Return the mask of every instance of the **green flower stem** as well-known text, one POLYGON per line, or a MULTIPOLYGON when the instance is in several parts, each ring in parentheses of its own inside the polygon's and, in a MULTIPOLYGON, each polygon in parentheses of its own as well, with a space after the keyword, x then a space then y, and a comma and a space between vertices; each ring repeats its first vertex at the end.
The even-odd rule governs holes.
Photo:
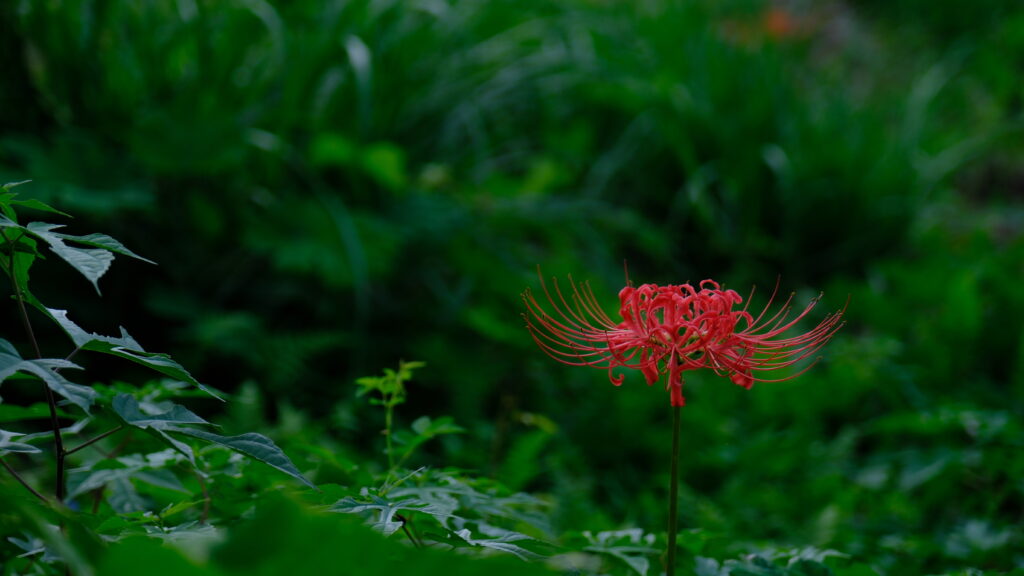
POLYGON ((681 406, 672 406, 673 416, 671 470, 670 474, 671 478, 669 504, 668 543, 666 567, 666 576, 674 576, 677 545, 676 547, 678 520, 678 476, 680 424, 681 420, 681 406))

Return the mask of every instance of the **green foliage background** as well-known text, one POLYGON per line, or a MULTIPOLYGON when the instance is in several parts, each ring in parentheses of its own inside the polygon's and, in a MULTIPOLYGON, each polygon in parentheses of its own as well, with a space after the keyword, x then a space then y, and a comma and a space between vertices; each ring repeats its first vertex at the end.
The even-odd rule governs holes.
MULTIPOLYGON (((668 396, 633 374, 616 390, 603 372, 563 367, 542 355, 522 327, 520 293, 543 275, 589 280, 611 310, 627 263, 635 282, 678 283, 712 277, 763 304, 776 279, 802 303, 824 289, 823 309, 847 308, 848 325, 824 351, 824 361, 799 379, 745 391, 699 373, 688 378, 684 428, 682 524, 731 555, 786 548, 837 549, 882 574, 994 573, 1023 568, 1024 416, 1024 137, 1024 12, 1016 2, 795 2, 388 1, 28 0, 0 3, 0 182, 34 180, 18 191, 72 214, 74 233, 106 232, 160 265, 122 264, 105 276, 102 301, 87 283, 42 270, 32 280, 41 299, 77 312, 80 325, 108 335, 124 322, 147 349, 170 351, 200 381, 236 395, 238 402, 218 419, 229 427, 272 431, 318 482, 356 483, 357 469, 380 467, 379 412, 356 398, 355 380, 412 359, 425 361, 395 417, 407 425, 422 415, 451 417, 468 432, 424 447, 414 464, 462 469, 551 499, 552 532, 662 527, 668 486, 668 396)), ((142 540, 103 560, 108 567, 153 552, 142 540)), ((18 329, 12 306, 0 311, 6 334, 18 329)), ((224 564, 225 575, 245 564, 237 558, 224 564)), ((268 514, 298 514, 284 504, 268 514)))

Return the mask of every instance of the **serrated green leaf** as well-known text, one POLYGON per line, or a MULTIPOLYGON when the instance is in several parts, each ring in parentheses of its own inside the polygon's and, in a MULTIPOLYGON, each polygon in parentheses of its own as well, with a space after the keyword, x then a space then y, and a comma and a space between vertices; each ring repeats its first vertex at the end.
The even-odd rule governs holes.
POLYGON ((418 486, 405 486, 394 490, 388 494, 394 500, 410 497, 415 497, 427 502, 457 502, 462 509, 472 510, 474 515, 484 518, 499 518, 518 523, 534 526, 545 532, 549 531, 548 523, 549 519, 544 509, 550 505, 533 496, 523 493, 501 495, 495 490, 484 492, 469 485, 465 479, 442 473, 437 473, 430 478, 431 483, 418 486))
POLYGON ((148 262, 152 262, 135 254, 114 239, 102 234, 93 234, 78 236, 54 232, 64 225, 39 222, 32 222, 25 226, 18 225, 13 219, 5 217, 0 222, 0 227, 16 227, 46 243, 52 251, 83 275, 99 293, 98 280, 106 273, 114 259, 114 253, 120 254, 148 262), (88 248, 70 245, 65 242, 88 246, 88 248))
POLYGON ((657 555, 661 551, 653 547, 654 538, 652 534, 644 534, 641 529, 628 529, 624 530, 599 532, 595 535, 585 531, 584 536, 590 541, 590 545, 584 548, 585 551, 607 555, 620 560, 641 576, 646 576, 650 568, 650 561, 648 556, 657 555))
POLYGON ((132 477, 140 482, 168 490, 188 494, 192 494, 181 482, 177 476, 170 470, 159 468, 142 468, 132 477))
POLYGON ((98 233, 92 233, 86 235, 76 236, 57 234, 64 239, 70 240, 76 243, 103 249, 114 253, 130 257, 154 265, 158 263, 139 255, 130 250, 117 240, 107 235, 98 233))
POLYGON ((128 476, 124 476, 113 479, 107 486, 108 492, 107 499, 113 509, 118 513, 122 514, 134 512, 142 512, 149 509, 149 502, 139 493, 131 482, 128 476))
POLYGON ((128 394, 119 394, 113 400, 112 407, 117 415, 121 417, 127 424, 140 428, 152 428, 158 430, 174 429, 174 425, 187 424, 211 424, 181 405, 173 405, 171 409, 165 412, 151 415, 143 413, 137 400, 128 394))
POLYGON ((13 441, 15 437, 25 436, 23 434, 0 430, 0 456, 10 453, 37 453, 42 451, 31 445, 13 441))
POLYGON ((117 415, 128 424, 145 430, 155 437, 186 457, 191 464, 195 465, 194 453, 190 446, 166 433, 174 424, 207 424, 207 422, 182 406, 174 405, 172 409, 161 414, 153 415, 145 414, 141 409, 136 399, 128 394, 120 394, 113 399, 112 407, 117 415))
POLYGON ((82 248, 67 245, 63 240, 75 238, 71 236, 57 233, 51 231, 63 227, 63 225, 35 222, 31 222, 24 228, 49 245, 50 249, 62 259, 78 271, 93 285, 98 295, 99 293, 98 281, 107 271, 115 258, 108 249, 82 248))
POLYGON ((67 311, 47 308, 44 312, 56 321, 77 347, 81 349, 113 355, 145 366, 173 379, 189 383, 217 399, 223 401, 223 397, 199 382, 183 367, 166 354, 146 352, 138 342, 133 339, 122 326, 120 337, 104 336, 86 331, 69 319, 67 311))
POLYGON ((12 213, 6 213, 4 214, 0 214, 0 228, 11 228, 9 227, 18 228, 22 227, 16 222, 17 221, 13 218, 14 214, 12 213))
POLYGON ((150 432, 160 440, 165 443, 173 449, 185 456, 193 467, 196 465, 194 452, 190 446, 184 442, 173 437, 163 430, 157 429, 150 429, 150 432))
POLYGON ((555 573, 540 564, 525 563, 511 557, 471 558, 427 546, 421 549, 399 543, 397 538, 385 538, 344 517, 321 515, 286 500, 280 494, 270 494, 257 502, 255 519, 239 526, 228 535, 227 542, 212 553, 212 562, 227 574, 253 576, 276 576, 280 574, 357 574, 361 576, 391 576, 397 574, 479 576, 529 576, 555 573), (343 543, 336 546, 325 546, 324 542, 343 543))
POLYGON ((8 204, 50 213, 70 218, 71 216, 40 201, 35 199, 30 199, 26 200, 11 200, 8 204))
POLYGON ((63 359, 49 359, 27 360, 21 358, 14 346, 4 339, 0 339, 0 383, 18 372, 30 374, 42 380, 53 391, 88 413, 90 407, 97 396, 96 392, 88 387, 71 383, 60 375, 56 370, 69 368, 80 369, 77 365, 63 359))
POLYGON ((235 436, 222 436, 199 429, 179 427, 173 427, 168 430, 227 447, 232 450, 239 452, 279 470, 315 489, 317 487, 302 475, 283 451, 267 437, 257 433, 247 433, 235 436))
POLYGON ((356 514, 374 511, 376 518, 372 524, 374 528, 386 535, 392 534, 401 528, 403 523, 395 518, 399 512, 420 513, 432 516, 444 527, 447 523, 459 505, 454 499, 450 500, 427 501, 417 498, 398 498, 391 500, 375 495, 370 495, 368 502, 349 497, 343 498, 331 506, 330 510, 336 512, 356 514))
POLYGON ((6 183, 2 185, 3 190, 8 190, 15 187, 23 185, 27 183, 31 182, 31 180, 22 180, 24 181, 12 182, 6 183))
MULTIPOLYGON (((525 561, 535 561, 543 558, 543 556, 525 548, 514 542, 536 542, 534 538, 518 532, 498 528, 484 524, 478 524, 477 528, 485 537, 474 537, 472 532, 463 524, 459 529, 452 531, 448 536, 457 538, 469 546, 479 547, 511 554, 516 556, 525 561)), ((449 539, 448 543, 454 545, 449 539)))

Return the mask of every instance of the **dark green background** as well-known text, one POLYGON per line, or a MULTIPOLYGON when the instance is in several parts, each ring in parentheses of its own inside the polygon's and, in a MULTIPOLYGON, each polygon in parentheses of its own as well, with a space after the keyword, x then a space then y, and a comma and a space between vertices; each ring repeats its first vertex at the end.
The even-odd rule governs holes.
MULTIPOLYGON (((34 268, 33 289, 49 305, 76 311, 75 320, 90 330, 112 334, 121 323, 149 350, 170 352, 204 383, 260 401, 261 411, 224 417, 325 434, 356 457, 379 454, 379 415, 354 397, 354 379, 407 360, 426 361, 397 417, 450 415, 470 431, 421 454, 419 464, 460 466, 557 499, 556 525, 562 530, 661 525, 668 486, 668 394, 634 374, 617 390, 602 371, 563 367, 541 354, 522 327, 520 293, 543 275, 587 280, 613 313, 625 261, 634 282, 678 283, 712 277, 761 304, 776 280, 802 304, 823 289, 822 314, 848 304, 847 323, 818 366, 797 380, 742 390, 709 374, 689 377, 683 427, 683 522, 750 549, 761 544, 833 547, 897 574, 944 572, 968 566, 1001 571, 1023 565, 1024 459, 1024 327, 1024 138, 1024 12, 1016 2, 615 2, 179 1, 83 0, 0 4, 0 181, 34 180, 16 190, 74 215, 71 232, 107 232, 160 266, 121 261, 103 280, 103 298, 59 266, 34 268)), ((4 309, 3 327, 15 326, 14 310, 4 309)))

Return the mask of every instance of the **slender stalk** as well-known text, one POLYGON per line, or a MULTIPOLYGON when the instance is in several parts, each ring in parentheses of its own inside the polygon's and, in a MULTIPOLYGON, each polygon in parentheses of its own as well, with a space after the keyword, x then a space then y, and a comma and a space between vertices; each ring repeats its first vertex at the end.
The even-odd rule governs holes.
POLYGON ((207 488, 207 484, 202 474, 199 470, 195 470, 194 472, 200 486, 203 498, 203 507, 200 520, 200 525, 206 525, 208 520, 211 506, 211 499, 207 488))
POLYGON ((7 462, 0 458, 0 464, 20 483, 32 494, 44 502, 47 502, 47 498, 33 488, 30 484, 13 469, 7 462))
POLYGON ((107 431, 65 452, 66 456, 70 455, 87 447, 105 438, 122 430, 125 426, 120 425, 112 429, 107 431))
POLYGON ((422 544, 416 539, 408 527, 411 523, 411 517, 409 520, 402 515, 396 513, 395 518, 400 521, 402 525, 401 527, 403 531, 412 544, 417 548, 422 548, 422 544))
MULTIPOLYGON (((57 484, 55 494, 58 502, 64 502, 65 452, 57 411, 57 403, 53 392, 44 381, 43 387, 49 410, 54 439, 55 451, 57 484)), ((12 283, 21 318, 37 358, 42 360, 42 354, 31 324, 22 290, 17 278, 14 242, 4 232, 3 237, 8 244, 10 249, 8 270, 12 283)))
POLYGON ((677 545, 676 547, 678 520, 678 472, 680 435, 681 407, 672 406, 673 414, 672 448, 671 465, 671 479, 669 503, 668 544, 666 568, 666 576, 674 576, 677 545))
POLYGON ((389 404, 386 407, 386 421, 385 426, 386 450, 388 460, 389 476, 394 467, 392 439, 393 405, 389 404))

